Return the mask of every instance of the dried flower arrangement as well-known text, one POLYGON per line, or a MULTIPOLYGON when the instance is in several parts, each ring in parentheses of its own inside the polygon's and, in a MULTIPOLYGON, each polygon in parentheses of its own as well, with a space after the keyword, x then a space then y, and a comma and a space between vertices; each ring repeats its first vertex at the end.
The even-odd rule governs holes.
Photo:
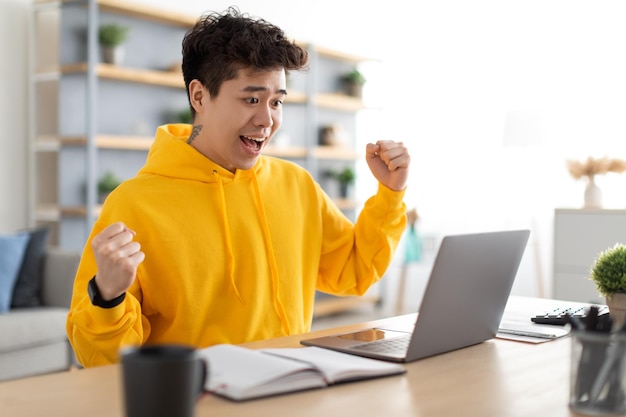
POLYGON ((626 171, 626 161, 619 159, 605 157, 597 158, 588 157, 586 161, 583 162, 571 160, 566 161, 571 176, 575 179, 579 179, 582 177, 587 177, 591 182, 595 175, 604 174, 609 172, 620 173, 626 171))

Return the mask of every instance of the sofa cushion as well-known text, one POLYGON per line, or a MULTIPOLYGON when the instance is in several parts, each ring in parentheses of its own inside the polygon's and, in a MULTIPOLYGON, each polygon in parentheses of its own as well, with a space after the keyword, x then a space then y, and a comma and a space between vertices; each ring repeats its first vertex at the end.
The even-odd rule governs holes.
POLYGON ((73 363, 73 354, 70 346, 67 340, 25 349, 17 350, 0 354, 0 382, 5 381, 48 373, 63 371, 70 369, 73 363))
POLYGON ((9 309, 15 283, 16 282, 30 236, 27 232, 10 235, 0 235, 0 313, 6 313, 9 309))
POLYGON ((47 246, 49 230, 48 227, 42 227, 28 232, 30 237, 16 283, 13 292, 11 304, 11 308, 34 307, 42 305, 41 292, 45 254, 47 246))
POLYGON ((68 310, 64 308, 36 307, 34 308, 14 310, 8 314, 0 315, 0 354, 17 350, 40 346, 67 339, 65 324, 68 310))
POLYGON ((44 278, 42 286, 42 305, 69 308, 71 303, 74 282, 74 278, 81 258, 81 252, 49 248, 46 253, 44 272, 44 278))

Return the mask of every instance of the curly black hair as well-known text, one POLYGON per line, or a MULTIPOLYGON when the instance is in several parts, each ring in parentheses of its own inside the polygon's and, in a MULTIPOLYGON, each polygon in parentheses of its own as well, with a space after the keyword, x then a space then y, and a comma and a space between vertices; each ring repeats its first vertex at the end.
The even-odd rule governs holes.
POLYGON ((272 70, 283 68, 287 72, 291 70, 304 70, 308 63, 308 54, 306 50, 288 39, 280 28, 262 19, 254 19, 242 13, 235 7, 231 7, 222 13, 215 12, 202 16, 186 34, 182 43, 182 71, 188 95, 190 82, 195 79, 199 80, 207 89, 212 96, 217 96, 223 82, 235 78, 239 69, 250 67, 258 71, 272 70))

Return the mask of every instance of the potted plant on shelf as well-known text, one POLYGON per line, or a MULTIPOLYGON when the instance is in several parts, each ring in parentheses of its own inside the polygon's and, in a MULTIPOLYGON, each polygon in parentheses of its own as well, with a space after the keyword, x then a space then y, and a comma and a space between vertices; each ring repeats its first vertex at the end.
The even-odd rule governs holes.
POLYGON ((122 181, 110 171, 107 171, 99 180, 97 185, 98 193, 98 201, 101 205, 107 197, 109 193, 119 186, 122 181))
POLYGON ((346 89, 346 92, 348 95, 360 98, 362 97, 362 92, 363 86, 366 82, 364 75, 357 69, 355 69, 343 75, 342 80, 346 89))
POLYGON ((99 27, 98 35, 99 43, 101 47, 103 62, 116 65, 121 65, 124 57, 124 52, 123 43, 127 40, 129 28, 116 23, 111 23, 109 24, 104 24, 99 27))
POLYGON ((334 170, 327 171, 327 176, 334 179, 338 181, 340 186, 340 198, 347 198, 348 194, 348 189, 350 185, 354 183, 355 179, 355 174, 353 170, 349 167, 345 167, 342 171, 332 171, 334 170))
POLYGON ((626 316, 626 245, 618 242, 616 245, 600 253, 594 262, 591 268, 591 278, 594 282, 599 293, 605 297, 613 323, 620 327, 626 316))

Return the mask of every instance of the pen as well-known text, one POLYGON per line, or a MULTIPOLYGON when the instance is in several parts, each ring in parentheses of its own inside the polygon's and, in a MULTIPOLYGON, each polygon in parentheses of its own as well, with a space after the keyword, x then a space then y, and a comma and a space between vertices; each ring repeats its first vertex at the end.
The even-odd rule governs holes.
POLYGON ((595 306, 591 306, 588 311, 585 321, 585 329, 589 331, 594 331, 597 329, 598 317, 599 309, 595 306))

